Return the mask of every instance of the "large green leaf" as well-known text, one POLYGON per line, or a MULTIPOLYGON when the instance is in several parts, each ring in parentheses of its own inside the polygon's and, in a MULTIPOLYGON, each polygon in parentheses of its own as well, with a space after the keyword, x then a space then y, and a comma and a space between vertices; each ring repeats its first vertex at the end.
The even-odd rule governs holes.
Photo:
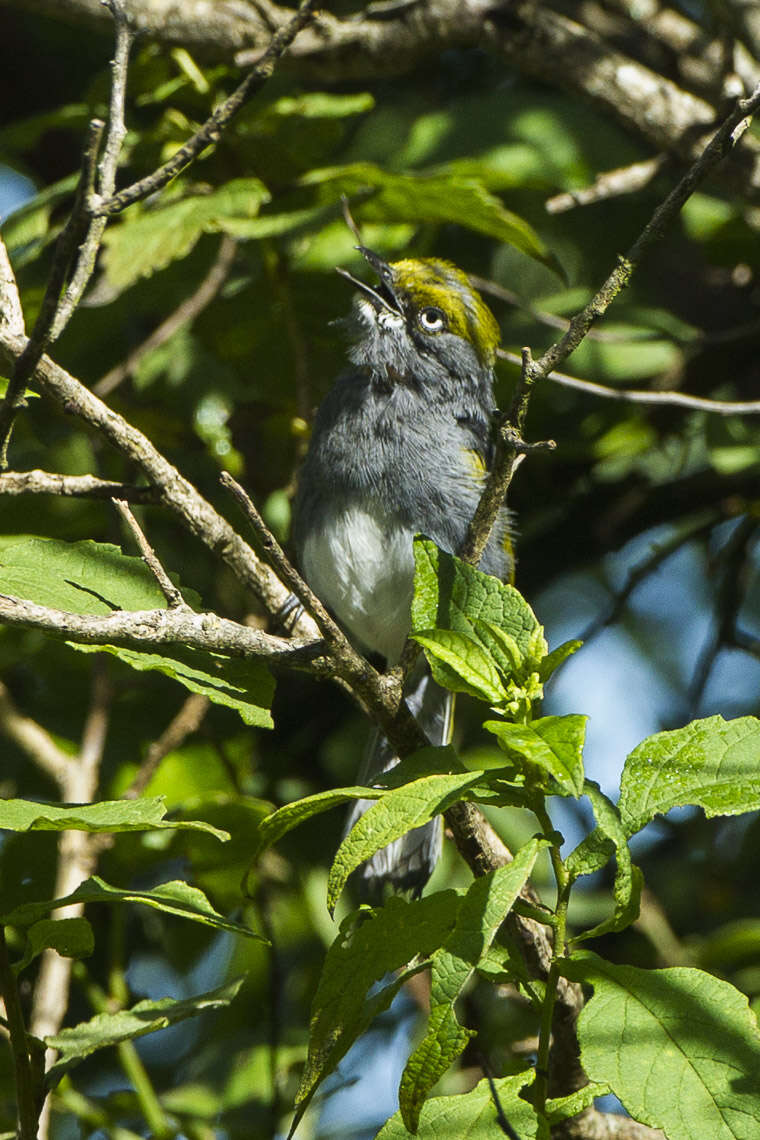
POLYGON ((126 890, 114 887, 97 876, 92 876, 69 895, 62 898, 31 902, 22 904, 0 917, 0 923, 5 925, 27 927, 39 921, 52 910, 74 903, 122 903, 127 902, 145 905, 171 915, 188 919, 221 930, 264 941, 258 934, 241 924, 225 918, 214 909, 203 892, 183 881, 171 881, 147 890, 126 890))
MULTIPOLYGON (((495 1079, 492 1088, 489 1081, 483 1080, 469 1093, 430 1099, 423 1105, 416 1135, 421 1140, 492 1140, 505 1133, 498 1122, 501 1114, 521 1140, 535 1140, 538 1134, 538 1119, 532 1106, 519 1095, 532 1076, 532 1071, 495 1079)), ((399 1111, 390 1118, 377 1134, 377 1140, 408 1140, 409 1132, 399 1111)))
POLYGON ((109 1013, 101 1013, 86 1021, 45 1038, 46 1045, 59 1051, 59 1057, 46 1074, 46 1086, 53 1089, 65 1072, 97 1050, 135 1039, 205 1012, 226 1007, 234 1000, 244 980, 242 977, 211 991, 189 998, 177 1000, 169 998, 156 1000, 142 1000, 131 1008, 109 1013))
POLYGON ((443 1074, 465 1047, 474 1032, 461 1026, 456 1016, 454 1004, 480 961, 486 956, 497 931, 507 916, 531 872, 543 841, 533 839, 520 849, 511 863, 475 879, 460 903, 454 928, 441 947, 433 953, 431 961, 431 1010, 425 1036, 410 1056, 402 1077, 399 1096, 402 1116, 410 1132, 416 1132, 422 1107, 428 1094, 443 1074))
MULTIPOLYGON (((47 538, 10 536, 0 539, 0 591, 49 607, 80 614, 106 615, 116 611, 135 611, 166 608, 166 600, 154 577, 140 558, 124 555, 118 546, 86 540, 72 543, 47 538)), ((177 681, 190 691, 204 694, 213 702, 234 709, 246 724, 272 728, 270 707, 274 691, 274 679, 262 661, 227 656, 179 646, 175 649, 152 652, 111 645, 91 645, 69 642, 71 647, 81 652, 109 652, 136 670, 155 670, 177 681)), ((200 600, 196 592, 183 587, 182 592, 188 604, 197 606, 200 600)))
POLYGON ((728 722, 719 715, 693 722, 680 729, 658 733, 646 739, 632 751, 626 760, 622 777, 619 808, 624 828, 629 836, 640 830, 657 815, 679 806, 694 805, 703 808, 707 816, 732 815, 758 810, 760 806, 760 719, 745 716, 728 722))
POLYGON ((417 957, 423 959, 443 944, 454 923, 461 896, 457 892, 448 890, 411 902, 397 896, 390 898, 384 907, 373 910, 365 908, 345 920, 326 957, 312 1006, 308 1056, 297 1097, 300 1118, 318 1083, 331 1072, 376 1014, 389 1005, 403 979, 403 975, 388 983, 372 997, 367 996, 369 989, 392 972, 401 970, 417 957))
POLYGON ((311 171, 301 179, 303 185, 327 187, 333 196, 344 194, 352 197, 374 189, 375 194, 362 208, 362 217, 374 221, 401 221, 443 223, 455 223, 510 245, 555 270, 559 266, 555 257, 529 223, 509 210, 476 179, 446 172, 416 173, 395 173, 369 162, 361 162, 311 171))
POLYGON ((760 1034, 746 997, 727 983, 695 969, 677 968, 651 971, 609 963, 585 951, 568 960, 562 968, 570 979, 594 986, 594 993, 581 1012, 578 1027, 583 1067, 592 1081, 606 1082, 635 1120, 663 1130, 669 1140, 754 1140, 760 1133, 760 1034))
POLYGON ((338 849, 329 874, 328 883, 328 906, 331 913, 350 874, 377 851, 414 828, 421 826, 443 812, 456 800, 468 798, 467 792, 476 785, 483 772, 456 772, 425 776, 399 787, 388 791, 359 818, 338 849))
POLYGON ((0 829, 18 832, 80 830, 95 833, 112 833, 166 829, 179 829, 203 831, 223 841, 230 838, 230 834, 202 821, 165 820, 166 810, 163 796, 127 800, 103 801, 86 804, 62 805, 15 799, 0 799, 0 829))
POLYGON ((235 179, 208 193, 197 192, 190 196, 146 209, 135 215, 128 213, 118 225, 109 227, 104 236, 103 264, 112 289, 122 291, 141 278, 164 268, 172 262, 187 256, 203 233, 218 232, 227 218, 247 219, 256 215, 261 205, 271 199, 267 189, 258 178, 235 179))

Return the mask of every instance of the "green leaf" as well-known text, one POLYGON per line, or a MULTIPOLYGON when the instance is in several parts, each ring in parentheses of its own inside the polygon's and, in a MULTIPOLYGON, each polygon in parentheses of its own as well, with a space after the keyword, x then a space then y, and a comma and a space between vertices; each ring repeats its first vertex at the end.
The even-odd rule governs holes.
POLYGON ((59 1057, 46 1074, 46 1086, 53 1089, 64 1072, 98 1050, 146 1035, 207 1011, 227 1007, 234 999, 244 981, 242 977, 211 991, 189 998, 177 1000, 171 998, 141 1001, 131 1008, 111 1013, 100 1013, 89 1020, 45 1038, 46 1045, 59 1051, 59 1057))
POLYGON ((570 1095, 549 1099, 546 1103, 545 1110, 550 1125, 558 1124, 577 1115, 585 1109, 593 1106, 595 1099, 609 1094, 611 1088, 606 1084, 590 1082, 583 1087, 570 1095))
POLYGON ((157 671, 181 684, 187 690, 205 695, 214 703, 232 709, 237 712, 245 724, 257 727, 272 728, 274 723, 270 711, 275 685, 274 679, 264 662, 253 659, 243 659, 181 646, 167 654, 146 652, 113 645, 90 645, 74 642, 66 642, 71 648, 84 653, 108 652, 137 671, 157 671))
MULTIPOLYGON (((417 1133, 419 1140, 442 1140, 450 1137, 459 1140, 493 1140, 500 1135, 497 1107, 494 1100, 495 1091, 502 1113, 521 1140, 536 1140, 538 1133, 538 1119, 532 1106, 518 1094, 531 1078, 532 1071, 495 1079, 492 1090, 488 1080, 482 1080, 469 1093, 432 1098, 422 1106, 417 1133)), ((400 1111, 390 1118, 377 1134, 377 1140, 408 1140, 409 1134, 400 1111)))
POLYGON ((254 217, 262 204, 270 200, 269 192, 258 178, 234 179, 210 193, 200 193, 147 209, 135 216, 129 215, 117 226, 109 227, 104 236, 104 266, 110 286, 119 291, 123 291, 143 276, 147 276, 188 255, 202 234, 221 230, 225 219, 254 217))
POLYGON ((399 1101, 402 1117, 408 1131, 413 1134, 417 1133, 421 1111, 428 1093, 465 1048, 469 1040, 478 1034, 474 1031, 461 1026, 451 1005, 441 1004, 431 1008, 426 1035, 409 1057, 402 1078, 399 1091, 399 1101))
POLYGON ((720 715, 693 722, 680 729, 654 734, 637 746, 626 759, 622 778, 619 808, 625 832, 629 836, 638 831, 656 816, 678 806, 693 805, 703 808, 707 817, 739 814, 760 809, 760 781, 757 776, 760 756, 760 720, 749 716, 726 721, 720 715))
POLYGON ((275 115, 281 117, 295 116, 309 119, 342 118, 369 113, 375 106, 374 96, 368 92, 360 92, 352 94, 339 94, 327 92, 302 92, 295 96, 283 96, 276 100, 266 111, 267 115, 275 115))
POLYGON ((456 691, 466 692, 492 705, 499 704, 507 699, 507 693, 503 686, 497 669, 488 655, 475 641, 466 634, 446 629, 435 629, 411 635, 413 639, 422 646, 436 681, 456 691), (439 661, 445 665, 445 674, 439 674, 437 668, 439 661))
POLYGON ((354 799, 366 799, 379 798, 384 792, 362 786, 351 786, 314 794, 281 807, 262 820, 259 829, 257 855, 276 842, 286 833, 312 817, 354 799))
POLYGON ((519 724, 502 721, 486 721, 482 727, 495 735, 506 752, 516 753, 545 770, 553 777, 565 793, 577 797, 582 794, 584 785, 583 749, 587 716, 569 714, 564 716, 553 716, 536 719, 526 724, 519 724))
POLYGON ((433 957, 431 973, 431 1002, 435 1004, 446 1003, 453 1004, 478 964, 487 953, 500 926, 510 911, 531 873, 540 849, 548 845, 544 840, 533 838, 519 849, 512 862, 475 879, 464 896, 457 915, 455 928, 442 947, 433 957))
POLYGON ((483 772, 458 772, 451 774, 437 774, 424 777, 388 791, 359 818, 338 849, 328 877, 328 908, 332 912, 349 875, 363 862, 389 843, 445 811, 453 803, 467 796, 467 791, 476 785, 483 772))
POLYGON ((229 834, 201 821, 165 820, 166 810, 163 796, 127 800, 105 801, 88 804, 66 805, 42 803, 17 799, 0 799, 0 829, 19 832, 79 830, 96 833, 113 833, 162 829, 178 829, 203 831, 223 841, 230 839, 229 834))
POLYGON ((551 676, 568 658, 579 650, 583 645, 582 640, 569 640, 556 648, 547 655, 541 662, 539 668, 539 677, 542 683, 545 683, 551 676))
MULTIPOLYGON (((135 611, 166 608, 166 600, 152 574, 140 558, 124 555, 118 546, 90 541, 70 543, 49 538, 0 537, 0 591, 70 613, 106 615, 116 610, 135 611)), ((70 647, 85 653, 109 652, 134 669, 159 671, 190 691, 205 694, 212 702, 234 709, 246 724, 272 728, 270 708, 274 693, 274 680, 263 661, 236 658, 180 646, 157 653, 110 645, 89 645, 68 641, 70 647)), ((199 606, 200 600, 195 591, 182 587, 183 596, 190 605, 199 606)))
POLYGON ((277 841, 283 835, 313 816, 355 799, 380 799, 387 789, 398 788, 425 775, 447 773, 468 773, 450 746, 438 747, 429 746, 406 757, 392 768, 374 777, 376 784, 371 787, 357 785, 334 789, 308 796, 279 808, 262 820, 259 826, 257 854, 277 841))
POLYGON ((354 196, 373 188, 377 192, 361 209, 362 218, 376 222, 455 223, 512 246, 558 272, 558 261, 530 224, 509 210, 476 179, 443 173, 394 173, 368 162, 351 164, 311 171, 301 179, 303 185, 328 187, 333 196, 338 197, 342 194, 354 196))
POLYGON ((669 1140, 753 1140, 760 1132, 760 1086, 755 1076, 760 1068, 760 1034, 746 997, 727 983, 695 969, 677 968, 651 971, 609 963, 588 952, 575 955, 562 966, 570 979, 594 986, 594 993, 581 1013, 578 1026, 582 1065, 591 1080, 607 1083, 634 1119, 664 1131, 669 1140), (677 1090, 677 1095, 664 1095, 664 1090, 677 1090))
POLYGON ((64 957, 81 958, 90 956, 94 950, 94 935, 90 924, 83 916, 57 919, 42 919, 27 928, 25 932, 26 942, 23 955, 19 962, 13 965, 17 974, 46 949, 51 948, 64 957))
POLYGON ((531 608, 514 587, 480 571, 438 548, 431 540, 418 536, 414 539, 415 573, 414 593, 411 611, 413 633, 438 628, 453 630, 464 634, 481 644, 477 621, 490 622, 514 639, 523 658, 540 660, 547 652, 542 629, 531 608))
MULTIPOLYGON (((116 610, 141 610, 166 608, 166 600, 154 577, 140 558, 124 555, 118 546, 88 540, 70 543, 58 539, 16 536, 0 537, 0 591, 27 599, 42 605, 80 614, 106 615, 116 610)), ((200 600, 196 594, 181 587, 188 604, 197 605, 200 600)))
POLYGON ((454 924, 461 896, 455 891, 445 890, 416 901, 408 901, 398 896, 391 897, 383 908, 363 908, 346 919, 327 954, 312 1006, 308 1056, 297 1097, 301 1115, 320 1081, 334 1069, 350 1047, 366 1029, 375 1015, 390 1004, 401 983, 403 976, 387 984, 372 999, 366 996, 371 987, 394 971, 400 970, 417 957, 424 958, 441 946, 454 924))
POLYGON ((454 929, 440 948, 433 953, 431 964, 431 1011, 425 1036, 410 1057, 402 1077, 399 1095, 402 1116, 409 1131, 416 1132, 422 1107, 429 1092, 465 1047, 473 1032, 459 1025, 454 1009, 454 1004, 479 962, 486 956, 497 931, 508 914, 530 874, 543 841, 534 838, 517 852, 513 862, 475 879, 459 905, 454 929))
POLYGON ((638 918, 643 878, 641 871, 632 863, 627 840, 618 809, 602 792, 595 782, 586 779, 583 790, 590 800, 597 824, 596 829, 580 843, 564 862, 572 881, 581 875, 591 874, 605 866, 614 850, 617 863, 613 890, 615 903, 614 915, 572 939, 577 941, 624 929, 638 918))
POLYGON ((71 894, 62 898, 21 904, 5 915, 0 915, 0 923, 12 926, 29 926, 43 918, 48 912, 73 903, 120 903, 129 902, 149 906, 165 913, 195 921, 219 930, 242 935, 262 941, 267 941, 245 926, 224 917, 213 908, 202 891, 182 881, 171 881, 147 890, 125 890, 113 887, 97 876, 93 876, 84 882, 71 894))

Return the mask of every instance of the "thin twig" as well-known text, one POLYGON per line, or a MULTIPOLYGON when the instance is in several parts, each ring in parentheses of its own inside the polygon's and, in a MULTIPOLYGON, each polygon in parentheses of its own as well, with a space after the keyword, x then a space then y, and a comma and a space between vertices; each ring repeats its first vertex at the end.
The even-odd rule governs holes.
POLYGON ((144 760, 124 794, 125 799, 137 799, 149 784, 161 761, 167 754, 179 748, 186 738, 198 730, 210 706, 210 700, 203 694, 193 693, 188 696, 165 730, 150 746, 144 760))
POLYGON ((134 515, 125 501, 114 498, 112 502, 131 532, 139 549, 141 557, 154 577, 171 608, 178 608, 191 609, 184 601, 180 591, 173 583, 148 541, 134 515))
POLYGON ((72 212, 57 241, 53 261, 38 316, 24 350, 16 362, 4 397, 0 405, 0 471, 8 467, 7 453, 8 444, 17 413, 22 406, 26 387, 40 359, 53 340, 52 329, 66 278, 77 249, 86 229, 86 189, 91 183, 98 149, 104 128, 102 120, 94 120, 89 124, 87 140, 84 148, 79 182, 72 212))
POLYGON ((346 645, 350 645, 341 629, 330 615, 321 601, 294 567, 267 526, 256 507, 242 486, 227 472, 223 472, 220 477, 220 483, 235 498, 255 532, 259 543, 270 564, 278 576, 312 615, 326 640, 330 645, 337 644, 342 648, 346 645))
MULTIPOLYGON (((100 400, 73 376, 45 356, 40 362, 35 374, 35 384, 69 414, 75 414, 97 431, 132 462, 140 467, 151 485, 157 488, 160 503, 174 512, 183 525, 214 553, 226 562, 242 585, 258 595, 271 613, 276 613, 286 601, 289 591, 234 530, 188 480, 181 475, 143 434, 100 400)), ((0 360, 14 360, 24 350, 25 340, 0 331, 0 360)), ((315 638, 317 631, 313 621, 304 613, 292 631, 304 638, 315 638)))
POLYGON ((737 144, 749 125, 749 118, 760 105, 760 83, 750 97, 739 101, 712 137, 700 155, 676 186, 654 212, 651 218, 625 256, 620 258, 616 267, 589 303, 573 318, 565 335, 529 365, 529 375, 532 380, 542 378, 552 371, 577 348, 593 324, 606 310, 627 284, 643 256, 663 235, 684 204, 714 167, 718 165, 737 144))
POLYGON ((690 720, 696 715, 718 654, 723 646, 734 644, 737 620, 744 598, 741 579, 749 557, 749 549, 760 526, 760 520, 749 514, 740 520, 717 556, 721 564, 721 578, 716 597, 716 621, 713 631, 709 634, 697 659, 688 696, 690 720))
POLYGON ((59 303, 52 327, 52 340, 56 339, 67 325, 80 301, 92 273, 107 220, 96 216, 93 209, 95 202, 113 193, 119 156, 126 132, 124 117, 128 65, 132 36, 128 18, 120 0, 103 0, 113 18, 115 30, 115 48, 111 66, 112 73, 108 121, 97 171, 93 171, 85 188, 85 207, 87 214, 87 229, 79 248, 73 274, 59 303))
MULTIPOLYGON (((760 400, 750 401, 723 401, 690 395, 676 391, 653 391, 629 389, 618 389, 575 377, 553 369, 544 378, 566 387, 576 389, 597 397, 653 406, 657 405, 676 406, 721 415, 760 414, 760 400)), ((521 359, 514 353, 500 349, 497 356, 514 364, 521 364, 521 359)))
POLYGON ((217 256, 208 272, 196 290, 173 311, 147 338, 132 351, 124 361, 102 376, 93 386, 93 390, 100 398, 109 395, 125 380, 134 373, 141 360, 148 354, 167 342, 181 327, 192 323, 217 295, 228 275, 237 251, 237 242, 227 235, 223 235, 219 245, 217 256))
POLYGON ((158 503, 158 493, 153 486, 137 486, 104 480, 91 475, 75 476, 46 472, 39 469, 21 472, 7 472, 0 475, 0 495, 17 496, 27 494, 37 495, 47 494, 65 497, 107 499, 117 498, 139 504, 158 503))
POLYGON ((131 35, 120 0, 108 0, 107 5, 115 20, 116 36, 108 126, 96 118, 90 122, 83 152, 81 171, 72 212, 58 240, 39 314, 24 352, 17 361, 4 398, 0 406, 0 471, 8 467, 7 450, 16 415, 23 404, 24 393, 40 359, 65 328, 80 300, 93 269, 106 221, 93 213, 93 202, 113 193, 118 156, 126 130, 123 117, 127 67, 131 35), (105 143, 102 161, 98 167, 98 156, 105 131, 105 143))
MULTIPOLYGON (((486 278, 473 274, 468 274, 469 280, 478 291, 494 297, 517 308, 539 323, 566 332, 570 323, 570 319, 547 311, 538 309, 531 305, 518 293, 486 278)), ((658 331, 617 332, 609 330, 592 328, 587 335, 591 339, 605 343, 618 344, 640 343, 662 338, 662 334, 658 331)), ((503 355, 502 350, 497 350, 497 355, 503 355)))
POLYGON ((271 76, 279 59, 301 30, 312 20, 315 0, 305 0, 293 18, 275 33, 268 48, 238 87, 209 117, 199 129, 170 159, 154 172, 113 195, 106 197, 95 206, 95 216, 109 216, 117 214, 135 202, 143 199, 163 188, 208 147, 218 142, 224 129, 249 99, 260 90, 271 76))
POLYGON ((545 202, 545 209, 551 214, 565 212, 576 207, 589 205, 615 197, 637 192, 647 186, 670 160, 670 155, 662 153, 651 158, 622 167, 599 173, 591 185, 581 189, 568 191, 554 196, 545 202))
POLYGON ((25 335, 25 326, 24 317, 17 285, 5 244, 0 234, 0 329, 7 331, 14 335, 25 335))

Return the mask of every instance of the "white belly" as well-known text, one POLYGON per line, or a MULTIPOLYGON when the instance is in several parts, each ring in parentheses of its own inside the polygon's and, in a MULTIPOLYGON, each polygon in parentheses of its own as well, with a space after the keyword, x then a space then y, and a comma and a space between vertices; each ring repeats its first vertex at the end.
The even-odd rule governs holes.
POLYGON ((368 510, 352 506, 329 515, 322 529, 311 533, 303 544, 302 561, 306 579, 318 595, 332 610, 354 639, 366 647, 382 654, 392 663, 397 660, 409 631, 414 566, 411 531, 368 510))

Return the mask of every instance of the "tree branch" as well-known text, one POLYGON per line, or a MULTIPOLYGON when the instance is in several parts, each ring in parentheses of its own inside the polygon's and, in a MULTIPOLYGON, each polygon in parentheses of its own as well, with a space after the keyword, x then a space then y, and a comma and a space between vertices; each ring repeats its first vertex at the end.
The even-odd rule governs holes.
MULTIPOLYGON (((760 400, 752 401, 723 401, 691 395, 676 391, 617 389, 553 370, 547 374, 545 378, 566 387, 582 391, 597 397, 653 406, 661 405, 674 406, 726 416, 733 415, 760 414, 760 400)), ((504 350, 498 350, 499 357, 515 364, 521 364, 521 358, 514 353, 504 350)))
POLYGON ((321 641, 281 638, 210 613, 199 613, 183 609, 163 609, 139 611, 119 611, 102 616, 76 614, 44 606, 16 597, 0 594, 0 623, 27 628, 36 628, 51 634, 86 644, 99 645, 111 644, 140 649, 183 644, 193 648, 236 656, 261 658, 272 664, 285 663, 295 667, 306 667, 321 652, 321 641))
POLYGON ((7 472, 0 475, 0 495, 17 496, 25 494, 47 494, 65 497, 77 497, 103 499, 117 498, 139 504, 157 503, 158 495, 154 487, 123 484, 101 479, 91 475, 74 476, 47 472, 37 469, 24 472, 7 472))

